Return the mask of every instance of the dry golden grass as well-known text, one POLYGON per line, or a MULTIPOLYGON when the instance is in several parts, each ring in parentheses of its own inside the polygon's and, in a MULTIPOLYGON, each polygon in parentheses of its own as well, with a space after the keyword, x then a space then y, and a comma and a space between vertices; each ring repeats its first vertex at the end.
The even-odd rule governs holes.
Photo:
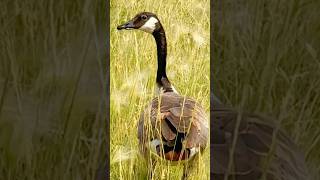
MULTIPOLYGON (((141 31, 117 31, 116 26, 130 19, 139 12, 148 11, 156 13, 164 27, 167 36, 168 48, 167 68, 168 76, 176 88, 182 95, 186 95, 192 97, 200 102, 209 114, 209 74, 210 55, 209 48, 210 20, 209 1, 205 0, 199 1, 194 0, 184 1, 158 1, 154 0, 142 1, 137 1, 111 0, 110 26, 111 44, 110 54, 111 58, 110 66, 111 110, 110 128, 111 152, 111 179, 145 179, 147 175, 146 165, 138 150, 137 127, 140 112, 151 99, 155 96, 156 56, 156 48, 154 40, 152 36, 141 31)), ((160 179, 179 179, 182 174, 182 167, 176 166, 159 165, 156 169, 156 177, 160 179)), ((195 178, 199 180, 209 179, 209 147, 199 163, 200 168, 195 178)))

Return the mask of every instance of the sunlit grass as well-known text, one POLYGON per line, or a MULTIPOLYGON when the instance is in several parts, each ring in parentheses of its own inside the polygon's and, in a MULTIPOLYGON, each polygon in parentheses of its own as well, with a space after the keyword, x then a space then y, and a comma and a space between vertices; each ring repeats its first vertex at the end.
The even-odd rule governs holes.
MULTIPOLYGON (((110 23, 111 41, 111 63, 110 68, 111 86, 111 111, 110 126, 111 148, 111 179, 146 179, 147 172, 146 165, 138 150, 137 123, 139 119, 140 112, 151 99, 155 96, 156 58, 156 48, 154 40, 152 36, 141 31, 117 31, 116 26, 130 19, 139 12, 148 11, 156 13, 160 19, 166 32, 168 45, 167 72, 169 78, 180 93, 192 97, 201 103, 209 114, 209 74, 210 51, 209 36, 210 32, 209 25, 209 1, 204 0, 200 1, 193 0, 185 1, 170 1, 170 2, 151 0, 145 1, 126 1, 122 0, 118 1, 113 0, 111 3, 110 23)), ((180 179, 182 175, 182 166, 168 166, 163 164, 156 167, 156 177, 160 179, 180 179)), ((195 179, 201 180, 209 178, 209 147, 199 163, 200 170, 197 174, 195 179)))

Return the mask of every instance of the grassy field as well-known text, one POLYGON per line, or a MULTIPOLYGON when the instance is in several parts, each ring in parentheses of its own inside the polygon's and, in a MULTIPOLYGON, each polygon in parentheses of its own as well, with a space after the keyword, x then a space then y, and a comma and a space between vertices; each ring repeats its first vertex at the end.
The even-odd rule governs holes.
POLYGON ((95 179, 97 168, 102 167, 106 157, 106 95, 106 73, 105 69, 106 63, 106 29, 105 25, 106 19, 106 1, 84 1, 80 0, 68 1, 40 1, 32 0, 24 1, 12 0, 14 1, 5 0, 0 2, 0 38, 0 173, 0 180, 60 180, 83 179, 90 180, 95 179))
MULTIPOLYGON (((156 48, 154 40, 152 36, 141 31, 125 31, 117 32, 116 26, 130 19, 139 12, 148 11, 156 13, 160 19, 166 31, 168 46, 167 70, 169 78, 180 93, 197 99, 205 108, 209 114, 209 75, 210 52, 209 47, 210 21, 209 0, 204 0, 198 1, 194 0, 182 1, 166 1, 149 0, 145 1, 139 0, 137 1, 111 0, 110 26, 111 44, 110 54, 111 58, 110 73, 111 81, 110 85, 111 91, 111 102, 110 111, 111 115, 110 124, 111 152, 111 179, 146 179, 147 171, 144 160, 140 155, 138 150, 137 127, 140 112, 151 99, 155 96, 156 58, 156 48)), ((182 167, 172 167, 162 164, 156 168, 157 179, 180 179, 182 175, 182 167)), ((195 179, 202 180, 209 178, 209 148, 208 148, 199 164, 200 170, 197 174, 195 179)))
MULTIPOLYGON (((238 106, 242 99, 244 92, 248 94, 245 107, 249 111, 258 112, 278 118, 282 126, 305 153, 308 165, 315 179, 320 179, 320 93, 320 30, 319 20, 320 14, 320 2, 316 0, 300 1, 259 0, 259 1, 233 0, 215 1, 209 9, 209 0, 163 1, 136 1, 112 0, 110 16, 111 52, 111 122, 110 126, 111 144, 111 179, 144 179, 146 175, 145 164, 138 151, 136 126, 140 112, 144 106, 154 96, 156 64, 156 51, 154 41, 151 36, 140 31, 118 32, 116 26, 131 18, 140 11, 151 11, 158 14, 167 33, 168 45, 168 76, 181 94, 190 96, 200 101, 209 113, 209 73, 210 35, 213 54, 212 61, 213 76, 212 80, 216 94, 227 104, 238 106), (213 32, 211 36, 209 27, 210 11, 214 13, 213 32)), ((105 9, 106 1, 89 1, 75 0, 69 2, 60 0, 38 1, 1 0, 0 8, 0 179, 11 180, 51 179, 56 180, 85 179, 95 179, 96 170, 104 166, 106 148, 106 61, 106 14, 105 9)), ((157 176, 163 179, 178 179, 181 175, 181 168, 162 165, 157 167, 157 176)), ((205 153, 196 180, 208 179, 209 171, 209 148, 205 153)))
POLYGON ((319 57, 320 47, 319 12, 320 2, 315 0, 305 1, 297 1, 293 0, 285 1, 272 0, 250 1, 241 0, 236 2, 229 0, 224 1, 215 1, 211 9, 214 14, 212 41, 213 49, 213 83, 215 92, 225 103, 237 107, 243 99, 243 93, 247 95, 245 106, 246 110, 276 117, 282 126, 305 153, 310 171, 316 180, 320 178, 320 109, 320 61, 319 57))

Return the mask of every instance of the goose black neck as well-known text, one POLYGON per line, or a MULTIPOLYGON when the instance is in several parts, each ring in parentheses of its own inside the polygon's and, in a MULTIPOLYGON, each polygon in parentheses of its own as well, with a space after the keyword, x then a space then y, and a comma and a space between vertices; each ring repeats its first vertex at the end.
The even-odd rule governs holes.
MULTIPOLYGON (((166 60, 167 50, 166 37, 165 32, 162 26, 159 29, 153 32, 153 35, 155 39, 157 47, 157 56, 158 66, 157 73, 156 82, 159 87, 163 87, 166 88, 166 86, 170 85, 169 81, 166 74, 166 60), (166 83, 162 81, 166 81, 168 83, 166 83)), ((168 86, 167 88, 169 88, 168 86)))

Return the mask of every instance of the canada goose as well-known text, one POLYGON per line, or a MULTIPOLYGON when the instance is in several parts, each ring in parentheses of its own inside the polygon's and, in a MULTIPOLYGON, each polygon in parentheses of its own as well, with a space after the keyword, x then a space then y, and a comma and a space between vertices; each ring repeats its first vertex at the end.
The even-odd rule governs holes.
POLYGON ((158 66, 156 78, 156 83, 159 90, 159 96, 154 98, 141 114, 138 126, 138 137, 141 151, 145 156, 148 162, 149 175, 151 179, 157 157, 172 162, 184 162, 184 170, 182 179, 187 179, 195 158, 204 150, 207 144, 208 136, 208 124, 205 111, 201 105, 191 98, 179 95, 168 79, 166 72, 166 65, 167 47, 165 31, 158 18, 154 13, 147 12, 143 12, 138 14, 130 21, 117 27, 118 30, 127 29, 138 29, 144 31, 153 35, 157 46, 157 58, 158 66))
POLYGON ((211 152, 212 156, 211 167, 211 177, 216 180, 257 180, 261 179, 270 180, 309 180, 308 173, 305 162, 304 156, 290 138, 274 124, 272 119, 260 115, 244 113, 237 111, 224 105, 216 98, 212 98, 213 104, 211 108, 211 138, 211 152), (231 167, 230 154, 232 154, 233 162, 231 167))

